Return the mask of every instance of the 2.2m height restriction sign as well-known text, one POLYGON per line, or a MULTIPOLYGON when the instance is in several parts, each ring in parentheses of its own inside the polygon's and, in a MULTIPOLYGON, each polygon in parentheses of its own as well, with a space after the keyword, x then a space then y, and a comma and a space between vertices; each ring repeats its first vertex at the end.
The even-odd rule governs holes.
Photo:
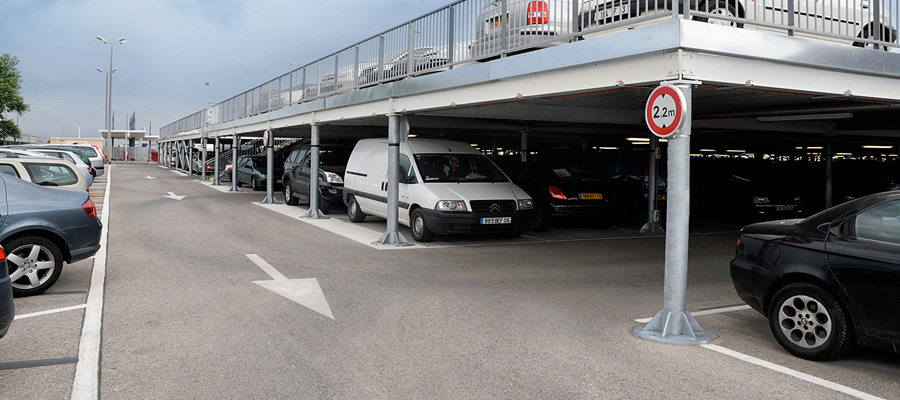
POLYGON ((678 87, 667 85, 661 85, 652 91, 647 102, 646 109, 646 118, 647 124, 652 133, 657 136, 662 138, 666 138, 674 134, 684 123, 684 111, 687 107, 685 97, 682 91, 678 87))

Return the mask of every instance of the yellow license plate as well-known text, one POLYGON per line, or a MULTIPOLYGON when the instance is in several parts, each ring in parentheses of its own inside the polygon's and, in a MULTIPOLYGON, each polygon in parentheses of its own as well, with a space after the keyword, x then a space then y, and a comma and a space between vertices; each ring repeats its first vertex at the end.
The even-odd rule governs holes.
POLYGON ((665 201, 666 199, 666 195, 657 195, 657 200, 660 201, 665 201))
POLYGON ((583 200, 602 200, 604 196, 600 193, 582 193, 578 196, 583 200))
POLYGON ((490 20, 490 29, 492 29, 500 27, 501 23, 501 18, 499 17, 493 18, 495 19, 490 20))

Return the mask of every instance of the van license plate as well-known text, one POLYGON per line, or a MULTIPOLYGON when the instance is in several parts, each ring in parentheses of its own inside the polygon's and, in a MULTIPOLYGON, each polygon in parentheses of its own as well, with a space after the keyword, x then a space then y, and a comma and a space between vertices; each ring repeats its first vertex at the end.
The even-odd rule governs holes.
POLYGON ((511 221, 511 217, 495 217, 493 218, 481 218, 481 224, 509 224, 513 221, 511 221))
POLYGON ((785 205, 781 206, 777 206, 776 208, 776 211, 792 211, 794 208, 794 206, 790 205, 785 205))
POLYGON ((623 4, 625 5, 616 6, 609 8, 598 10, 595 15, 594 22, 601 22, 606 19, 614 18, 629 14, 630 10, 630 4, 623 4))
POLYGON ((602 193, 583 193, 579 194, 580 199, 585 200, 600 200, 604 199, 602 193))

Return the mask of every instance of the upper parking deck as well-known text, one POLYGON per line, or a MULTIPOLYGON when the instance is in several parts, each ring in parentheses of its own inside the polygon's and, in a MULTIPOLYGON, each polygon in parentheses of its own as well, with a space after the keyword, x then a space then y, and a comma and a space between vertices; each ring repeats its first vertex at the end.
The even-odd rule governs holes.
POLYGON ((485 117, 487 104, 491 118, 535 119, 568 117, 572 122, 641 125, 640 110, 648 92, 624 90, 674 79, 700 80, 705 84, 696 91, 697 116, 772 116, 784 111, 786 104, 812 115, 815 109, 881 109, 899 99, 900 54, 882 51, 897 42, 898 1, 722 0, 718 1, 692 0, 673 9, 665 2, 588 0, 582 1, 469 0, 456 2, 360 42, 160 128, 160 139, 200 137, 201 124, 210 135, 258 132, 271 127, 299 126, 315 122, 358 121, 393 112, 427 112, 430 116, 485 117), (622 112, 584 116, 583 103, 597 104, 599 108, 622 112), (537 112, 527 100, 539 98, 558 107, 537 112), (507 56, 541 48, 549 49, 513 58, 507 56), (560 95, 577 96, 582 100, 567 99, 560 95))

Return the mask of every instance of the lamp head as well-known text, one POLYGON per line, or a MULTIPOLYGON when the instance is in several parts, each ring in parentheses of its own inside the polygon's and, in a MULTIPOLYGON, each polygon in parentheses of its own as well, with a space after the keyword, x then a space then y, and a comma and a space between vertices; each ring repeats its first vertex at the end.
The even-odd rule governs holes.
POLYGON ((105 44, 109 42, 104 38, 101 36, 96 36, 96 38, 105 44))

